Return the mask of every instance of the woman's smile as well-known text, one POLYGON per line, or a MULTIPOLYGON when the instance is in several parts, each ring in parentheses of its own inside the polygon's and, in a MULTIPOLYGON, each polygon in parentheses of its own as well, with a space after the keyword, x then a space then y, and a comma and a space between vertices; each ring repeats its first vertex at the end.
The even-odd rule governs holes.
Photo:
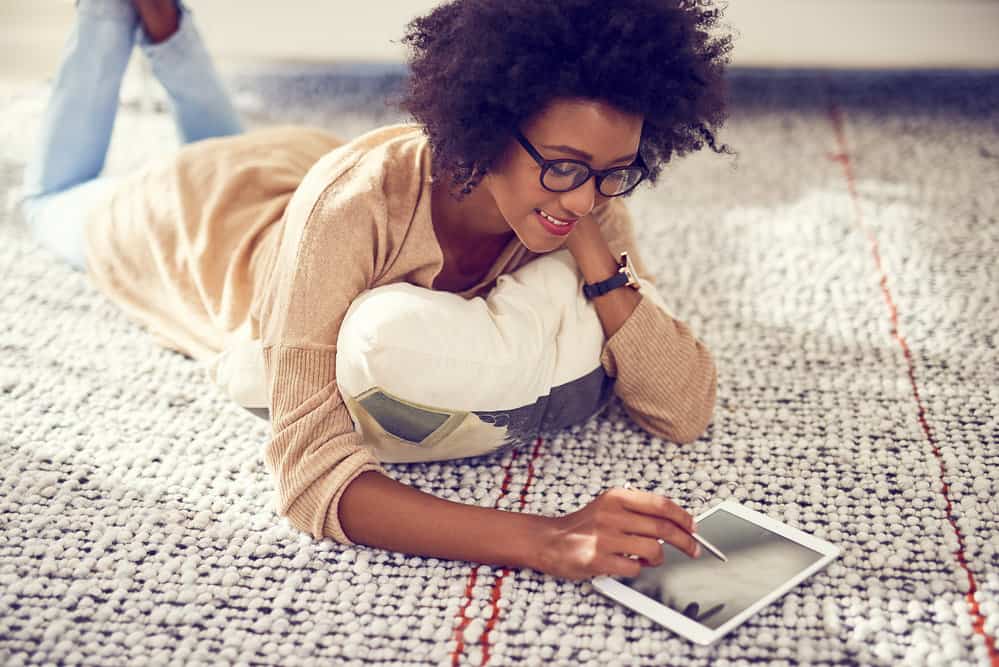
POLYGON ((569 234, 574 227, 577 220, 562 220, 551 215, 541 209, 535 209, 535 216, 546 230, 550 233, 557 236, 565 236, 569 234))

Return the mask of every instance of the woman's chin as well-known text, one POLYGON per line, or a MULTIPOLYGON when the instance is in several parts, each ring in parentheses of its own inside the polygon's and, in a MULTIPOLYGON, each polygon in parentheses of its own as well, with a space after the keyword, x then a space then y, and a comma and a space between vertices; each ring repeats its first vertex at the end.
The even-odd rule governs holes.
POLYGON ((515 230, 516 235, 524 246, 533 253, 538 254, 543 254, 563 248, 569 235, 563 237, 559 237, 547 234, 540 230, 531 230, 532 233, 526 234, 521 230, 515 230))
POLYGON ((546 239, 540 243, 536 241, 530 244, 524 243, 525 247, 532 252, 536 254, 543 254, 555 251, 561 249, 565 246, 565 239, 546 239))

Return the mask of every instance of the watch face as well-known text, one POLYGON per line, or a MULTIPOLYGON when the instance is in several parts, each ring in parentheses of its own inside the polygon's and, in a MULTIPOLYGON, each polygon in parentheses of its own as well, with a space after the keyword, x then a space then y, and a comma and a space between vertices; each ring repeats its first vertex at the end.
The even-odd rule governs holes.
POLYGON ((627 286, 638 287, 638 277, 630 258, 626 252, 621 254, 621 258, 623 265, 621 270, 628 279, 627 286))

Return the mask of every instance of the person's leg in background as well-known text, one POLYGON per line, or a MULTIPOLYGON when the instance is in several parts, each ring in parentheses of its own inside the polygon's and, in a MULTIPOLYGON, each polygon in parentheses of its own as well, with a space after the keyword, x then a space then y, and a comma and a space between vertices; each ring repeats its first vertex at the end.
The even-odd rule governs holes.
POLYGON ((181 143, 188 143, 209 138, 240 134, 244 128, 197 29, 191 13, 184 3, 171 0, 134 0, 144 27, 138 31, 136 41, 150 63, 154 74, 168 94, 181 143))
POLYGON ((78 270, 85 268, 84 223, 87 211, 113 189, 115 180, 99 176, 104 165, 117 111, 121 83, 133 46, 137 41, 169 96, 181 143, 243 132, 243 127, 195 26, 189 10, 181 3, 168 0, 77 0, 77 20, 67 44, 44 118, 40 144, 26 171, 22 203, 23 216, 36 239, 78 270))
POLYGON ((103 167, 117 111, 121 82, 133 48, 138 17, 132 5, 120 0, 78 0, 76 21, 65 47, 43 119, 39 145, 25 171, 22 207, 25 219, 35 238, 77 269, 84 267, 82 218, 76 205, 54 201, 57 195, 69 195, 83 205, 102 191, 102 184, 95 182, 103 167))

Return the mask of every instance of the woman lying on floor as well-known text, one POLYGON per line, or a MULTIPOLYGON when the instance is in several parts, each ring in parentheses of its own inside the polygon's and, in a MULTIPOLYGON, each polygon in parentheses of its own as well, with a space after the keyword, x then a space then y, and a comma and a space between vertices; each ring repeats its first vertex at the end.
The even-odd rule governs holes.
POLYGON ((572 580, 607 574, 633 576, 664 559, 660 538, 696 558, 692 516, 662 495, 614 488, 572 514, 552 518, 447 502, 390 479, 380 463, 451 459, 486 454, 589 419, 616 393, 633 419, 649 433, 681 443, 703 433, 713 410, 717 377, 711 355, 683 323, 671 317, 649 281, 622 198, 643 182, 653 183, 668 160, 714 143, 723 116, 722 77, 731 42, 709 36, 719 13, 691 0, 460 0, 441 6, 408 26, 411 74, 403 105, 417 123, 380 128, 344 144, 320 129, 283 127, 244 132, 185 6, 170 0, 78 0, 76 23, 52 90, 38 153, 26 171, 24 214, 36 238, 80 270, 164 345, 207 363, 230 396, 254 396, 273 425, 264 458, 277 483, 278 512, 310 535, 421 555, 535 569, 572 580), (120 179, 100 175, 111 136, 122 75, 136 42, 168 94, 184 146, 176 155, 120 179))

